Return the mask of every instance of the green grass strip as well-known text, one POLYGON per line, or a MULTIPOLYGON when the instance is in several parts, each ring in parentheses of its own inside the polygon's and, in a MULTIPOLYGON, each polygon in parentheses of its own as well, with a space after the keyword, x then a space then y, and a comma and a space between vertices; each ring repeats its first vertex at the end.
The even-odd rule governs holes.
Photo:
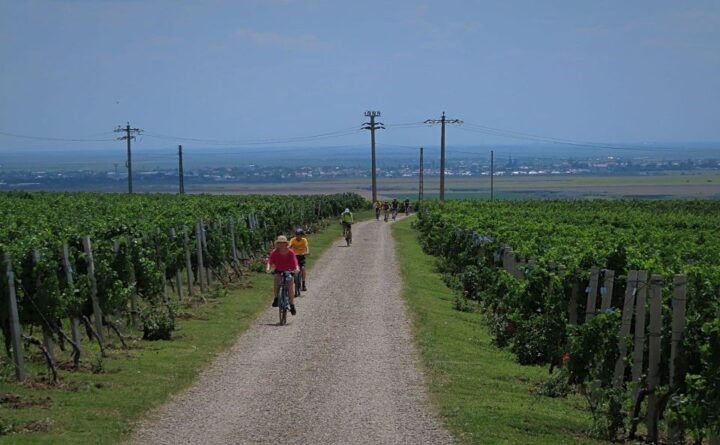
POLYGON ((428 380, 431 397, 445 425, 464 444, 590 444, 607 443, 589 439, 584 433, 591 425, 590 415, 585 408, 585 402, 576 395, 564 399, 554 399, 534 394, 534 388, 547 377, 547 368, 522 366, 515 361, 511 354, 492 345, 491 338, 483 322, 481 314, 462 312, 453 309, 453 291, 446 287, 440 275, 435 272, 436 259, 423 252, 411 223, 414 218, 409 218, 392 225, 404 287, 404 295, 413 323, 415 337, 428 380))
MULTIPOLYGON (((188 387, 217 354, 232 345, 240 334, 250 327, 258 314, 269 306, 272 297, 270 275, 253 273, 250 278, 249 287, 217 292, 206 304, 183 310, 189 319, 179 321, 171 341, 135 341, 128 350, 112 349, 100 365, 97 352, 90 343, 84 342, 84 369, 78 372, 60 371, 62 386, 58 388, 35 385, 22 385, 12 382, 12 366, 1 358, 0 396, 20 396, 16 401, 0 403, 0 443, 25 444, 40 444, 115 443, 127 438, 131 433, 134 422, 150 410, 168 400, 170 396, 188 387), (13 426, 22 432, 6 433, 13 426)), ((332 243, 341 237, 342 231, 338 221, 332 221, 327 229, 308 236, 312 255, 308 259, 309 281, 312 280, 311 266, 332 243)), ((30 377, 36 377, 46 369, 35 353, 29 364, 30 377)), ((356 213, 357 221, 371 217, 371 211, 356 213)))

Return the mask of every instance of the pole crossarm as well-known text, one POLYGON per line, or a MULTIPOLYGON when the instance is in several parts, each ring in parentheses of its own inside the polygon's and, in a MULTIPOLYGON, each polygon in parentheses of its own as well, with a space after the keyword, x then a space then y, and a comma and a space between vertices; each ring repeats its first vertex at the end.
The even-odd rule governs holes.
POLYGON ((117 137, 116 139, 119 140, 135 139, 137 135, 141 134, 144 130, 137 128, 130 128, 129 125, 125 127, 119 126, 113 131, 116 133, 126 133, 125 135, 117 137))
POLYGON ((125 127, 119 126, 113 131, 116 133, 125 133, 124 135, 117 138, 117 140, 127 140, 127 154, 126 167, 128 171, 128 193, 133 193, 132 174, 132 165, 131 144, 131 140, 136 139, 136 135, 142 134, 143 130, 136 128, 132 128, 128 121, 125 127))
POLYGON ((380 122, 376 122, 375 118, 381 115, 381 111, 366 111, 363 115, 369 118, 369 122, 363 123, 361 129, 370 131, 371 137, 371 158, 372 198, 374 204, 377 200, 377 175, 376 152, 375 131, 381 129, 385 129, 384 124, 380 122))
MULTIPOLYGON (((462 120, 458 119, 445 119, 444 122, 447 124, 461 124, 465 123, 462 120)), ((443 120, 441 119, 428 119, 423 122, 426 124, 442 124, 443 120)))
POLYGON ((439 198, 440 202, 444 202, 445 198, 445 144, 446 124, 462 124, 463 121, 456 119, 447 119, 444 110, 440 119, 428 119, 423 122, 426 124, 441 124, 441 148, 440 171, 440 187, 439 198))

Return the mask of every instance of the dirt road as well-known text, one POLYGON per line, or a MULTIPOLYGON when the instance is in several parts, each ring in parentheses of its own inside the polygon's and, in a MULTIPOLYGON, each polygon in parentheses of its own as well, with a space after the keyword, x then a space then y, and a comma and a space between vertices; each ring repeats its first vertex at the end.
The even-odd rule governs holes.
POLYGON ((309 290, 297 303, 298 315, 290 318, 288 326, 277 327, 277 309, 269 308, 229 351, 219 356, 192 387, 158 410, 149 421, 138 427, 133 439, 134 443, 177 444, 252 444, 256 443, 289 444, 451 444, 452 439, 435 418, 429 405, 422 375, 418 368, 408 320, 401 294, 401 285, 389 223, 375 220, 356 224, 353 229, 354 245, 348 248, 339 239, 315 264, 308 280, 309 290))

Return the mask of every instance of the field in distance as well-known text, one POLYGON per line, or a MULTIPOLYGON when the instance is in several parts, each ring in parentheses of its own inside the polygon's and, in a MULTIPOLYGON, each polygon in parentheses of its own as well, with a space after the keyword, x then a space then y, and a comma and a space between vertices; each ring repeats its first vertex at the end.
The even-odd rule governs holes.
MULTIPOLYGON (((654 199, 684 198, 693 199, 720 199, 720 173, 715 172, 701 173, 674 172, 647 176, 551 176, 495 177, 495 197, 505 199, 542 198, 621 198, 654 199)), ((196 192, 238 194, 254 193, 305 194, 355 192, 369 198, 371 191, 369 178, 344 178, 332 180, 253 184, 234 183, 224 184, 193 184, 191 191, 196 192)), ((490 194, 490 179, 486 177, 446 177, 446 198, 488 198, 490 194)), ((378 178, 378 189, 381 197, 397 197, 417 199, 418 177, 400 178, 378 178)), ((430 177, 425 180, 425 197, 431 199, 437 197, 439 186, 439 177, 430 177)))

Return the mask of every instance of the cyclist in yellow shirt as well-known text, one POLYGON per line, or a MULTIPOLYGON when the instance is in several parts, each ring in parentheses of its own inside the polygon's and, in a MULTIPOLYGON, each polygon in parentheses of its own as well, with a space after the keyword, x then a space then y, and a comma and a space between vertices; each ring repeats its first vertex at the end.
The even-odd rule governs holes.
POLYGON ((382 208, 382 203, 378 200, 377 200, 374 205, 376 220, 379 220, 381 208, 382 208))
POLYGON ((302 283, 302 291, 307 291, 306 282, 306 270, 305 268, 306 256, 310 254, 308 240, 304 236, 304 231, 302 228, 298 228, 295 233, 295 237, 290 239, 289 246, 296 255, 301 273, 302 283))
POLYGON ((348 246, 350 246, 352 242, 352 237, 351 226, 354 222, 354 218, 352 213, 349 208, 346 208, 344 212, 341 215, 341 219, 340 221, 342 225, 343 229, 343 236, 346 240, 348 246))

